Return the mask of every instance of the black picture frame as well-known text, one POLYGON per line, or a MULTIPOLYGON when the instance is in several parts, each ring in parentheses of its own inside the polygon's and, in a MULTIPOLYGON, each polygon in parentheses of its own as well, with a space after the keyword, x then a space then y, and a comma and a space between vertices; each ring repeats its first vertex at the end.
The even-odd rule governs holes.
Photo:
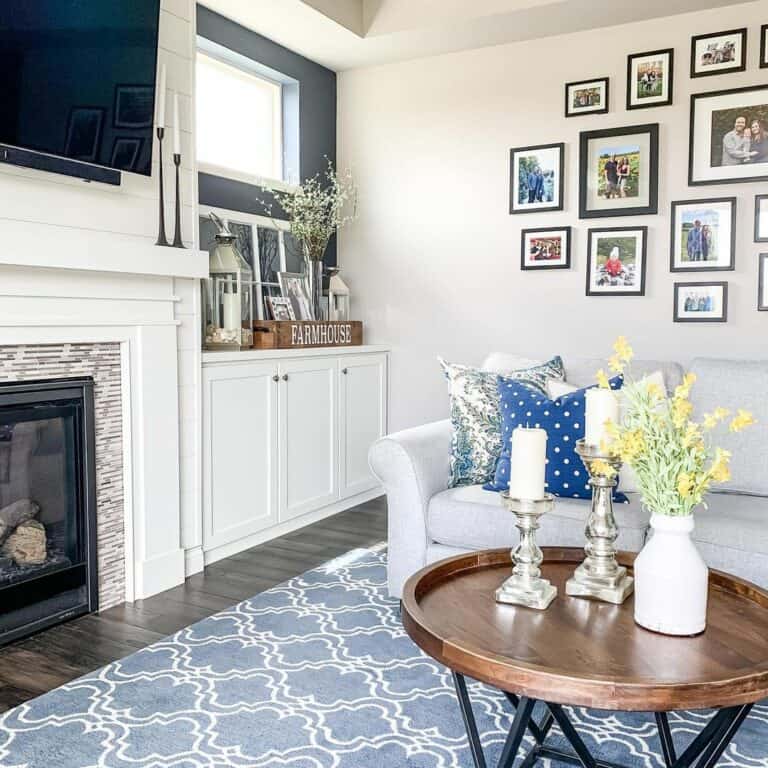
POLYGON ((141 84, 116 84, 115 89, 113 119, 113 127, 119 129, 142 129, 151 128, 154 120, 155 98, 155 85, 141 84))
POLYGON ((571 251, 572 227, 568 226, 558 227, 553 226, 549 227, 523 229, 521 232, 521 247, 520 260, 521 270, 526 271, 545 271, 571 268, 571 251), (526 236, 535 233, 547 233, 545 232, 557 233, 562 232, 566 232, 566 247, 564 263, 560 263, 553 265, 547 265, 545 262, 540 265, 534 265, 526 264, 526 236))
POLYGON ((722 198, 714 198, 696 199, 673 201, 671 205, 670 246, 670 272, 675 273, 710 272, 731 271, 735 270, 736 236, 736 219, 737 197, 724 197, 722 198), (730 253, 729 264, 725 266, 676 267, 675 243, 677 231, 677 208, 688 205, 701 205, 702 204, 726 203, 730 205, 730 253))
POLYGON ((71 109, 68 121, 65 145, 65 156, 74 159, 87 162, 97 162, 102 139, 104 121, 106 110, 101 107, 79 106, 71 109))
POLYGON ((589 115, 604 114, 609 113, 610 101, 610 81, 609 77, 599 77, 566 83, 564 89, 564 95, 565 105, 564 114, 565 118, 580 117, 589 115), (570 90, 579 86, 585 86, 593 83, 602 83, 604 88, 604 105, 597 109, 591 109, 579 112, 573 112, 570 100, 570 90))
POLYGON ((678 323, 723 323, 727 322, 728 310, 728 282, 724 281, 717 281, 713 282, 674 282, 674 297, 673 322, 678 323), (681 288, 693 287, 705 288, 719 286, 723 288, 723 299, 722 316, 718 318, 684 318, 679 316, 678 309, 678 304, 679 292, 681 288))
POLYGON ((761 26, 759 57, 759 68, 768 68, 768 24, 766 24, 761 26))
MULTIPOLYGON (((721 184, 744 183, 752 183, 768 180, 768 166, 764 174, 755 176, 711 178, 694 179, 694 167, 696 159, 694 156, 696 128, 696 113, 697 105, 705 100, 718 98, 735 94, 759 91, 765 91, 766 97, 766 104, 768 104, 768 84, 751 86, 708 92, 697 93, 691 95, 689 122, 688 186, 704 186, 721 184)), ((734 168, 744 167, 735 164, 734 168)))
POLYGON ((648 226, 622 226, 620 227, 597 227, 588 229, 587 248, 586 296, 614 296, 625 297, 629 296, 638 297, 645 296, 647 264, 648 236, 648 226), (627 291, 596 291, 592 289, 592 246, 594 237, 597 233, 618 232, 638 232, 642 232, 642 241, 641 256, 642 260, 639 289, 627 291))
POLYGON ((579 219, 598 218, 621 216, 653 215, 658 213, 658 176, 659 154, 659 123, 642 124, 615 128, 586 131, 580 132, 579 153, 579 219), (648 205, 628 207, 588 209, 588 190, 587 181, 589 153, 589 145, 592 140, 606 138, 625 136, 643 133, 649 134, 650 150, 649 167, 650 171, 648 205))
POLYGON ((761 236, 760 229, 760 214, 761 204, 764 200, 768 208, 768 194, 755 195, 754 229, 754 243, 768 242, 768 232, 766 232, 765 236, 761 236))
POLYGON ((652 108, 671 105, 673 102, 674 80, 674 48, 670 48, 627 55, 626 107, 627 111, 652 108), (668 96, 666 100, 645 104, 632 104, 632 65, 634 59, 655 56, 662 56, 667 54, 669 62, 667 77, 668 85, 668 96))
POLYGON ((510 214, 524 214, 559 211, 564 210, 564 187, 565 149, 565 142, 554 143, 514 148, 510 149, 510 193, 509 210, 510 214), (557 198, 551 205, 544 205, 528 208, 515 207, 522 205, 516 202, 515 187, 515 155, 553 149, 559 151, 558 175, 559 181, 556 186, 557 198))
POLYGON ((747 58, 747 53, 748 31, 746 27, 741 28, 692 36, 691 41, 690 68, 690 77, 695 78, 712 76, 744 71, 746 70, 747 58), (738 35, 742 37, 741 56, 740 61, 736 62, 733 67, 711 71, 697 71, 696 64, 696 46, 699 41, 706 40, 712 38, 722 37, 729 35, 738 35))
POLYGON ((116 168, 120 170, 130 171, 134 170, 137 161, 141 152, 143 142, 143 138, 133 137, 116 137, 113 144, 110 163, 110 167, 116 168))
POLYGON ((759 253, 758 284, 758 303, 757 307, 758 311, 768 311, 768 253, 759 253))

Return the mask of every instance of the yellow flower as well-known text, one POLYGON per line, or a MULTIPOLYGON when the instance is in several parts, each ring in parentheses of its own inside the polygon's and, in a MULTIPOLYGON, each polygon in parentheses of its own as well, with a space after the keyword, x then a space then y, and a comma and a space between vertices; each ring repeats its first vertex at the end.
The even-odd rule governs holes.
POLYGON ((710 430, 714 428, 717 424, 728 416, 730 412, 726 408, 718 407, 710 414, 704 414, 703 424, 704 428, 710 430))
POLYGON ((610 478, 617 474, 613 466, 608 462, 602 459, 596 459, 591 464, 591 470, 593 474, 604 476, 610 478))
POLYGON ((696 380, 696 375, 692 373, 686 373, 681 384, 676 387, 674 396, 678 399, 687 399, 690 393, 690 389, 696 380))
POLYGON ((646 447, 645 439, 641 429, 636 429, 630 431, 624 432, 620 437, 615 449, 625 463, 630 464, 641 454, 645 451, 646 447))
POLYGON ((683 427, 689 419, 693 409, 691 403, 684 399, 674 399, 671 408, 672 419, 675 426, 679 429, 683 427))
POLYGON ((599 387, 605 389, 609 389, 610 387, 608 377, 604 370, 602 368, 597 372, 596 377, 599 387))
POLYGON ((618 356, 612 356, 609 360, 609 369, 614 373, 620 374, 624 372, 624 363, 620 360, 618 356))
POLYGON ((729 451, 717 448, 715 454, 714 461, 708 473, 712 480, 719 483, 726 482, 731 478, 731 474, 729 466, 731 455, 729 451))
POLYGON ((677 490, 681 497, 685 499, 690 497, 692 493, 694 485, 694 481, 688 473, 683 472, 678 477, 677 486, 677 490))
POLYGON ((738 432, 749 426, 754 425, 756 421, 751 413, 742 409, 738 409, 736 416, 732 420, 729 426, 729 430, 732 432, 738 432))
POLYGON ((614 351, 618 359, 619 360, 625 363, 629 362, 634 356, 634 352, 624 336, 619 336, 613 346, 614 351))
POLYGON ((660 400, 664 398, 664 393, 661 387, 655 382, 648 382, 646 388, 647 393, 652 400, 660 400))
POLYGON ((689 448, 699 443, 700 439, 699 426, 695 423, 691 422, 687 425, 683 440, 683 445, 685 448, 689 448))

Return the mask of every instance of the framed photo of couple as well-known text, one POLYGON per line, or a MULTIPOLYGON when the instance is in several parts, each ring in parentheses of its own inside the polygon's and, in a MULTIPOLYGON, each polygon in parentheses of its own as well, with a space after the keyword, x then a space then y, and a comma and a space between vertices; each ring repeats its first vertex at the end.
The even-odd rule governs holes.
POLYGON ((658 210, 658 160, 659 124, 648 124, 609 129, 589 131, 580 133, 579 188, 579 218, 656 214, 658 210))
POLYGON ((563 210, 564 170, 565 143, 551 144, 510 149, 510 214, 563 210))
POLYGON ((743 182, 756 182, 768 179, 768 84, 716 92, 695 94, 691 97, 689 167, 689 185, 698 185, 743 182))
POLYGON ((736 211, 736 197, 715 199, 676 201, 672 203, 670 254, 670 271, 678 272, 728 271, 735 269, 736 211))

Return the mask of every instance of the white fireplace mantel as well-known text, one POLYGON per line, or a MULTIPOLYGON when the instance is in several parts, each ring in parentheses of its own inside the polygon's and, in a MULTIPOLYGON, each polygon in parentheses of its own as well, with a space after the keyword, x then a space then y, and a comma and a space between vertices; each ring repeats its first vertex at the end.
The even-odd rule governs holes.
POLYGON ((19 266, 187 278, 204 278, 208 276, 208 253, 185 248, 161 247, 144 238, 98 231, 4 219, 0 224, 2 232, 2 248, 0 252, 0 264, 19 266))

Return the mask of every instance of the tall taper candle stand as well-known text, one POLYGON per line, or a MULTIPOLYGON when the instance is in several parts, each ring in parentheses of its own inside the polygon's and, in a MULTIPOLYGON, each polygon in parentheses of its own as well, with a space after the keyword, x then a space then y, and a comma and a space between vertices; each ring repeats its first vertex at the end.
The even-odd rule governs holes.
POLYGON ((587 542, 585 548, 586 558, 566 584, 566 593, 571 596, 588 598, 615 604, 622 604, 634 590, 633 578, 627 575, 627 569, 617 563, 615 544, 619 532, 614 518, 612 495, 617 482, 616 474, 609 477, 596 471, 595 462, 599 460, 606 462, 618 473, 622 463, 620 459, 601 453, 599 447, 588 445, 583 439, 577 442, 576 450, 588 471, 592 488, 592 504, 585 531, 587 542))
POLYGON ((543 560, 543 554, 536 542, 535 538, 541 516, 552 509, 554 505, 554 497, 548 493, 542 500, 527 500, 510 497, 508 491, 500 494, 503 503, 516 517, 516 526, 520 533, 520 542, 511 554, 514 565, 512 575, 495 591, 496 602, 519 605, 540 610, 546 609, 557 595, 557 589, 548 580, 541 578, 540 566, 543 560))
POLYGON ((164 127, 157 127, 156 131, 159 143, 159 232, 156 244, 158 246, 169 246, 166 236, 165 223, 164 188, 163 153, 163 142, 165 130, 164 127))
POLYGON ((181 230, 181 211, 180 188, 180 175, 181 155, 175 152, 173 156, 175 168, 175 231, 173 247, 180 248, 186 248, 183 244, 181 230))

